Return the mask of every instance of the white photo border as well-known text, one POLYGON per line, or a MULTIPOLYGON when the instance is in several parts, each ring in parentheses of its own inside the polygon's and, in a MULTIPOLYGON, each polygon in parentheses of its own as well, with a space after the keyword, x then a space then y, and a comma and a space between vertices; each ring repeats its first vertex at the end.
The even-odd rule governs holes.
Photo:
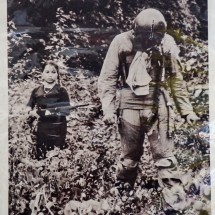
MULTIPOLYGON (((8 94, 7 59, 7 2, 8 1, 4 0, 0 2, 0 54, 1 58, 0 81, 0 97, 1 101, 0 108, 0 215, 8 215, 8 94)), ((215 77, 214 73, 215 69, 215 12, 215 0, 208 0, 208 19, 209 43, 208 47, 209 53, 209 90, 210 94, 209 98, 210 110, 210 148, 211 154, 210 158, 211 178, 211 189, 212 193, 211 200, 211 207, 212 215, 215 215, 215 101, 214 103, 215 95, 215 77)))

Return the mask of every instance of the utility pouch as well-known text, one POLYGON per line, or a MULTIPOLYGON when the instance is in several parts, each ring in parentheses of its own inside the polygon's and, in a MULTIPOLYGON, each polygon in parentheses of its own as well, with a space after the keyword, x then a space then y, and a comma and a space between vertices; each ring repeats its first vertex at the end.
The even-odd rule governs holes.
POLYGON ((167 90, 163 88, 161 88, 161 90, 165 103, 167 110, 167 115, 168 125, 167 136, 170 138, 172 138, 174 134, 175 126, 175 115, 171 101, 169 94, 167 90))
POLYGON ((147 133, 150 132, 153 126, 156 122, 158 118, 158 114, 157 113, 153 113, 148 119, 147 121, 147 125, 148 129, 147 128, 147 133))
POLYGON ((170 104, 168 107, 167 105, 168 111, 168 130, 167 134, 169 138, 172 138, 174 134, 175 126, 175 114, 172 106, 170 104))

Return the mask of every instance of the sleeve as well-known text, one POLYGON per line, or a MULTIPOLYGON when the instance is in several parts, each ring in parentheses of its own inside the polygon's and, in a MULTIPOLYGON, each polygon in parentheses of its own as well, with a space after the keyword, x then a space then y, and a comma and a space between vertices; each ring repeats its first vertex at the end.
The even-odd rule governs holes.
POLYGON ((70 99, 68 93, 65 88, 61 87, 60 101, 59 105, 63 108, 59 108, 59 114, 62 115, 66 116, 70 114, 70 99))
POLYGON ((111 43, 110 45, 104 61, 100 75, 98 81, 98 91, 99 95, 102 105, 102 109, 104 114, 113 113, 117 112, 116 111, 115 103, 116 99, 116 94, 117 82, 119 74, 119 46, 117 37, 115 37, 111 43))
POLYGON ((187 115, 193 112, 193 108, 190 102, 188 93, 186 83, 183 79, 182 73, 183 69, 183 68, 180 61, 179 54, 179 49, 176 44, 173 38, 172 37, 172 41, 169 43, 170 47, 169 58, 170 56, 170 64, 171 74, 169 80, 168 79, 170 89, 177 108, 181 115, 187 115))
POLYGON ((36 104, 35 93, 35 89, 34 89, 31 94, 30 98, 27 104, 27 108, 29 108, 33 109, 34 108, 36 104))

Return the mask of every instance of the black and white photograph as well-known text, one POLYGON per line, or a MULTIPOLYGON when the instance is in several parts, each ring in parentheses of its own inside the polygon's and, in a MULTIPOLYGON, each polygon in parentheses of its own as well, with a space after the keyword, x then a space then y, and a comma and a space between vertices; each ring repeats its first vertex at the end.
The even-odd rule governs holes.
POLYGON ((213 215, 212 188, 211 184, 215 175, 212 165, 213 136, 215 123, 211 119, 215 110, 210 110, 213 99, 209 94, 214 89, 209 86, 209 71, 212 77, 209 62, 214 56, 209 56, 208 29, 209 5, 207 1, 197 0, 178 0, 174 1, 154 0, 139 0, 135 1, 123 0, 8 0, 6 20, 7 24, 6 34, 7 40, 7 100, 8 118, 6 152, 7 174, 6 196, 9 215, 213 215))

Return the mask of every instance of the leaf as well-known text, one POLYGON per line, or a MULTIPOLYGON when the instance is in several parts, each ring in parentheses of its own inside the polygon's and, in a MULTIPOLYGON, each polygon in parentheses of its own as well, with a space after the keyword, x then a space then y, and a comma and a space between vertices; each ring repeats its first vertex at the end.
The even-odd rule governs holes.
POLYGON ((203 204, 204 205, 201 201, 197 200, 195 201, 194 202, 193 207, 195 211, 199 211, 203 208, 203 204))
POLYGON ((54 46, 47 46, 46 45, 45 50, 49 50, 53 49, 54 46))
POLYGON ((178 211, 179 210, 184 210, 189 206, 190 202, 191 201, 188 201, 186 194, 184 191, 182 186, 178 185, 174 185, 169 189, 165 187, 162 192, 165 200, 172 208, 178 211))

